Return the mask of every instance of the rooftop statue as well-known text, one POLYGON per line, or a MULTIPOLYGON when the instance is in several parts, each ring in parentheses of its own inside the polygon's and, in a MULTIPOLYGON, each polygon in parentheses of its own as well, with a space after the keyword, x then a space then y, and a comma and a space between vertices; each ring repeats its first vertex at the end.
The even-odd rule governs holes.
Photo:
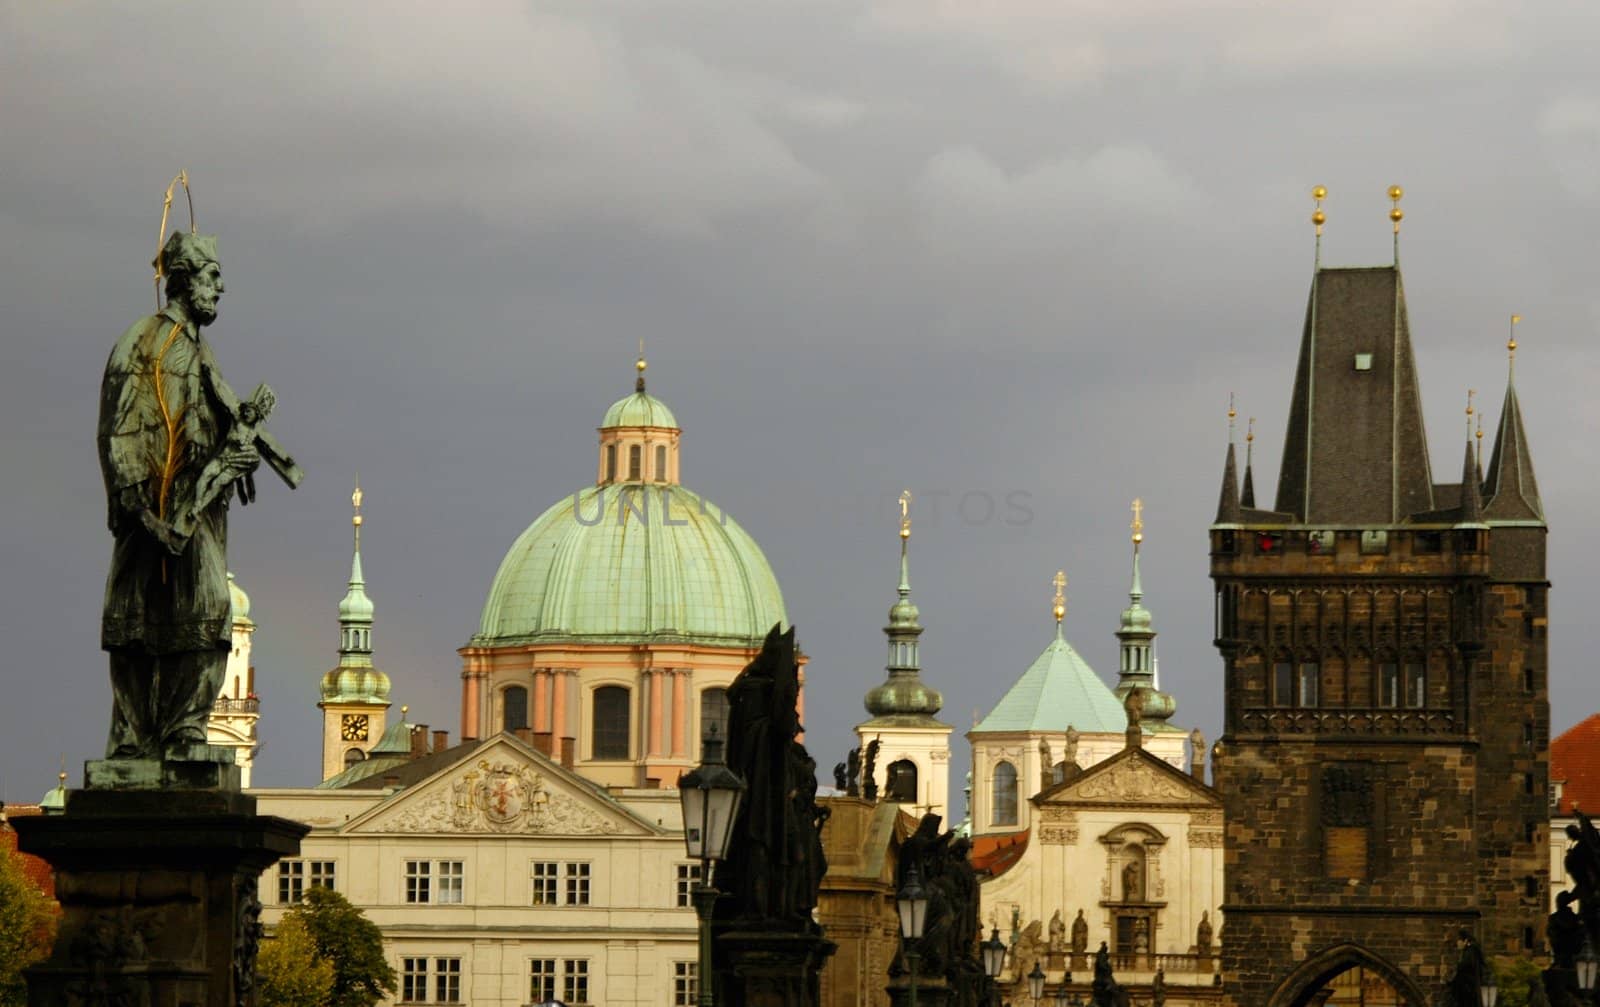
POLYGON ((243 403, 223 379, 202 329, 214 322, 223 285, 215 237, 174 231, 155 260, 158 278, 165 276, 167 303, 155 314, 138 320, 114 345, 103 376, 97 439, 108 502, 108 523, 115 539, 103 610, 101 647, 109 652, 114 704, 106 757, 114 760, 194 759, 194 746, 205 746, 207 716, 221 687, 232 636, 226 554, 228 505, 236 494, 242 506, 255 499, 254 472, 263 459, 292 489, 303 479, 300 470, 262 426, 276 400, 264 384, 243 403))

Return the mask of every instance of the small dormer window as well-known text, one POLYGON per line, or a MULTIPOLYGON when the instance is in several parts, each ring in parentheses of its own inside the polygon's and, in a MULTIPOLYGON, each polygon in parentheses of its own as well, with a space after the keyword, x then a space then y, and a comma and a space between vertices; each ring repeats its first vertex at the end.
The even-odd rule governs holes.
POLYGON ((642 447, 638 445, 633 445, 629 447, 628 481, 639 481, 642 477, 642 447))

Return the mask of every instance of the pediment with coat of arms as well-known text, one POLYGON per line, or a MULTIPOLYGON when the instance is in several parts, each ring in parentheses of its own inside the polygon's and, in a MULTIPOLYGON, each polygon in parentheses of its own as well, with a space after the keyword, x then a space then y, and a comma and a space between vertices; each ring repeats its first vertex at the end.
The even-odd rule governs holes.
POLYGON ((484 746, 438 774, 398 794, 350 826, 349 831, 387 833, 504 834, 564 836, 639 835, 654 831, 622 806, 590 790, 581 780, 562 778, 567 774, 554 763, 541 765, 505 744, 484 746))
POLYGON ((1041 796, 1041 804, 1086 804, 1151 805, 1197 807, 1220 807, 1220 799, 1211 789, 1145 752, 1137 750, 1123 753, 1089 769, 1080 776, 1041 796))

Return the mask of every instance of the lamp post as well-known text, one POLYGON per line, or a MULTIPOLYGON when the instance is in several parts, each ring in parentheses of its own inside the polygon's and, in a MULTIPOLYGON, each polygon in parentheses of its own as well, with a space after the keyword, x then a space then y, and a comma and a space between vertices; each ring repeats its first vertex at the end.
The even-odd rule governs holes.
POLYGON ((1055 1007, 1070 1007, 1070 1001, 1069 997, 1068 986, 1071 982, 1071 973, 1069 971, 1064 973, 1062 982, 1055 995, 1055 1007))
POLYGON ((746 786, 744 781, 724 764, 721 743, 714 724, 703 742, 702 763, 678 781, 687 856, 700 861, 700 876, 691 894, 699 921, 699 958, 697 980, 697 999, 700 1007, 713 1007, 711 944, 712 911, 719 892, 711 883, 715 863, 725 858, 746 786))
POLYGON ((1027 976, 1028 992, 1036 1007, 1043 995, 1046 976, 1036 960, 1033 969, 1027 976))
POLYGON ((1586 935, 1582 946, 1574 961, 1579 985, 1586 999, 1592 999, 1598 971, 1600 971, 1600 957, 1597 957, 1590 938, 1586 935))
POLYGON ((899 916, 904 955, 908 964, 910 980, 910 1007, 917 1007, 917 965, 919 956, 917 946, 924 933, 928 900, 926 892, 921 885, 919 873, 915 864, 908 866, 905 882, 895 897, 899 916))
POLYGON ((1486 970, 1479 990, 1481 1007, 1495 1007, 1499 991, 1497 981, 1491 964, 1486 970))
POLYGON ((998 927, 993 927, 990 939, 980 943, 984 971, 989 980, 991 1000, 998 1000, 998 980, 1004 969, 1007 946, 998 936, 998 927))

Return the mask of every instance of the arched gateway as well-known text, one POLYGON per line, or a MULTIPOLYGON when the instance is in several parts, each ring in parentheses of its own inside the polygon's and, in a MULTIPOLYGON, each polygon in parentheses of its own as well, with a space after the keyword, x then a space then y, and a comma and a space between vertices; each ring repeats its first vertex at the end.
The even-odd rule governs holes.
POLYGON ((1428 1000, 1410 977, 1373 952, 1353 943, 1341 943, 1325 948, 1309 957, 1280 982, 1267 1002, 1266 1007, 1425 1007, 1428 1000))

